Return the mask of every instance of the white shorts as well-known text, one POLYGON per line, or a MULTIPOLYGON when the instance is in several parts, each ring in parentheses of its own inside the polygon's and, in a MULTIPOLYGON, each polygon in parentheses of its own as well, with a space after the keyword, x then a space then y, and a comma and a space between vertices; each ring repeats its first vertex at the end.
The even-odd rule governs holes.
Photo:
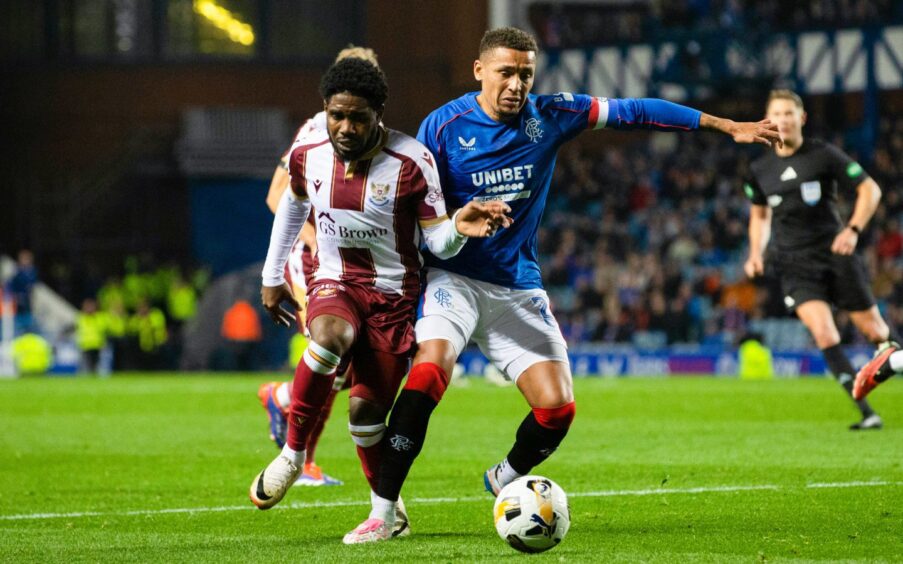
POLYGON ((415 332, 417 343, 433 339, 450 340, 457 356, 461 354, 468 341, 473 340, 488 359, 511 380, 515 380, 531 365, 545 361, 557 361, 568 363, 567 346, 550 308, 548 296, 543 289, 518 290, 480 281, 439 269, 429 268, 426 275, 427 282, 422 299, 422 313, 416 324, 415 332))

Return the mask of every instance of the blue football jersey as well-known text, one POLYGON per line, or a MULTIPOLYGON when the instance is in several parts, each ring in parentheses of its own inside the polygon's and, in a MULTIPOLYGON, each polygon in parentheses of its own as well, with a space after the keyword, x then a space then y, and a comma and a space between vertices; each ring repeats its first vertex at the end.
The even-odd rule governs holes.
POLYGON ((537 254, 537 234, 546 201, 559 146, 587 128, 604 127, 608 116, 608 101, 602 98, 564 93, 553 95, 530 95, 518 119, 508 122, 498 122, 490 118, 480 107, 476 99, 478 92, 472 92, 448 103, 431 113, 421 125, 417 139, 431 150, 435 158, 447 204, 451 208, 460 208, 471 200, 481 201, 500 200, 510 204, 513 225, 490 238, 469 240, 459 254, 444 261, 424 251, 427 264, 472 278, 516 289, 540 288, 542 284, 537 254))
POLYGON ((472 92, 448 103, 431 113, 422 123, 417 137, 434 155, 448 209, 460 208, 471 200, 483 201, 500 200, 509 203, 514 224, 490 238, 470 239, 459 254, 444 261, 423 250, 426 264, 476 279, 515 289, 534 289, 542 286, 537 254, 537 235, 551 180, 559 147, 586 129, 612 128, 616 129, 693 130, 699 128, 700 111, 659 99, 608 99, 579 94, 530 95, 518 118, 507 122, 494 121, 482 110, 476 99, 479 92, 472 92))

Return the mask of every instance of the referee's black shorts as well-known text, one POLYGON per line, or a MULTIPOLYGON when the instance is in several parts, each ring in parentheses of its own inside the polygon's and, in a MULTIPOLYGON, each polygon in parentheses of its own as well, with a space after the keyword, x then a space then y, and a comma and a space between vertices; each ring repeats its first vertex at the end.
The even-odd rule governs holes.
POLYGON ((875 304, 868 277, 862 258, 856 254, 845 256, 832 253, 829 248, 791 252, 779 251, 775 259, 784 297, 784 304, 791 311, 807 301, 816 300, 824 301, 842 310, 855 312, 867 310, 875 304))

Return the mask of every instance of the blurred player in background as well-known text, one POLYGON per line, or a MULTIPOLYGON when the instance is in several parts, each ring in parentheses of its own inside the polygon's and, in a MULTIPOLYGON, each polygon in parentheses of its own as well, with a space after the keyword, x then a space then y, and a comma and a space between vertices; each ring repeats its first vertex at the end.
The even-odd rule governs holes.
POLYGON ((892 342, 883 348, 879 348, 874 358, 861 368, 857 375, 854 383, 853 394, 854 398, 858 400, 864 399, 875 387, 897 374, 903 373, 903 351, 898 343, 892 342))
MULTIPOLYGON (((306 335, 306 289, 314 270, 314 256, 316 252, 316 234, 313 219, 308 218, 291 250, 285 269, 287 282, 291 285, 293 293, 302 308, 295 312, 298 330, 306 335)), ((295 485, 319 486, 324 485, 341 485, 342 481, 327 475, 315 462, 315 451, 332 409, 338 391, 349 388, 351 381, 346 366, 338 370, 332 392, 327 399, 319 418, 308 439, 306 461, 301 475, 295 485)), ((291 401, 292 381, 263 383, 258 390, 258 396, 268 415, 270 430, 270 437, 280 449, 284 446, 287 429, 287 418, 291 401)), ((267 206, 275 214, 280 200, 289 185, 290 179, 288 162, 291 151, 291 147, 283 155, 273 175, 266 199, 267 206)), ((304 138, 326 131, 326 114, 321 111, 301 125, 296 134, 292 147, 302 143, 304 138)), ((378 67, 377 56, 372 49, 354 46, 349 46, 338 53, 335 62, 351 57, 363 59, 378 67)))
POLYGON ((517 430, 515 442, 505 459, 490 468, 484 475, 485 488, 495 496, 507 484, 530 471, 548 457, 564 439, 575 413, 567 349, 543 288, 537 256, 537 234, 559 147, 584 131, 606 128, 681 131, 709 128, 729 134, 739 143, 779 141, 777 129, 765 120, 758 123, 736 123, 662 100, 608 99, 576 94, 530 95, 536 68, 537 44, 532 36, 516 28, 500 28, 485 33, 473 69, 482 91, 466 94, 431 113, 422 124, 417 138, 433 152, 448 205, 456 209, 470 202, 510 201, 514 225, 491 239, 472 241, 459 255, 448 259, 425 251, 428 273, 415 335, 419 346, 410 375, 392 410, 377 494, 369 518, 350 534, 354 543, 389 539, 384 522, 391 521, 394 505, 409 470, 422 447, 431 414, 445 392, 456 360, 469 340, 476 342, 490 361, 517 385, 531 409, 517 430))
MULTIPOLYGON (((868 277, 861 257, 855 253, 859 237, 873 215, 881 198, 881 190, 860 165, 835 146, 817 139, 803 138, 802 129, 807 119, 801 98, 789 89, 770 92, 765 116, 778 126, 785 143, 751 163, 752 178, 743 187, 752 204, 749 223, 750 252, 744 268, 749 278, 764 274, 765 253, 774 227, 771 259, 777 268, 787 308, 794 311, 812 335, 830 370, 846 392, 852 396, 855 370, 840 346, 840 336, 833 317, 832 306, 850 312, 850 318, 859 331, 881 350, 892 345, 889 327, 881 317, 870 289, 868 277), (856 199, 852 215, 844 224, 837 208, 838 194, 855 194, 856 199)), ((882 421, 864 398, 853 399, 861 413, 862 420, 850 426, 851 430, 881 429, 882 421)))
MULTIPOLYGON (((292 149, 289 161, 291 181, 278 206, 263 273, 262 302, 274 321, 290 327, 295 316, 280 307, 284 301, 300 309, 283 275, 289 253, 312 208, 317 225, 316 265, 308 291, 308 328, 312 339, 299 364, 293 384, 286 442, 281 452, 251 483, 249 495, 254 505, 265 510, 277 504, 299 476, 305 462, 307 441, 333 388, 337 367, 349 357, 354 376, 349 403, 349 425, 365 475, 372 489, 376 488, 387 414, 409 366, 414 339, 413 327, 422 263, 418 250, 421 239, 434 254, 447 258, 459 253, 470 237, 488 237, 511 222, 504 214, 511 209, 503 202, 469 203, 448 219, 433 156, 415 139, 380 124, 389 87, 380 68, 358 58, 346 58, 334 64, 323 76, 320 86, 326 113, 326 130, 304 138, 292 149)), ((403 513, 385 521, 386 535, 397 536, 409 531, 406 517, 403 513)))

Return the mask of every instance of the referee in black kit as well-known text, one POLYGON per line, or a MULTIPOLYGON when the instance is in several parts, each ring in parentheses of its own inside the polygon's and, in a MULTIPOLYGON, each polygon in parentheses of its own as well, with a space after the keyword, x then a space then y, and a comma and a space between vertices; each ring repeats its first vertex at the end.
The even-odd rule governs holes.
MULTIPOLYGON (((750 254, 744 266, 745 273, 751 278, 764 273, 764 255, 774 223, 774 242, 771 256, 780 278, 786 307, 794 311, 810 332, 823 355, 830 370, 841 385, 851 395, 855 371, 840 346, 840 336, 833 317, 832 305, 850 312, 851 319, 861 333, 879 348, 889 346, 891 337, 888 326, 881 317, 871 292, 863 261, 855 252, 859 237, 876 210, 881 197, 881 190, 860 165, 835 146, 816 139, 804 139, 802 131, 806 118, 801 98, 790 90, 773 90, 769 96, 766 109, 767 118, 778 125, 784 143, 751 164, 752 177, 743 187, 752 203, 749 222, 750 254), (837 210, 838 192, 845 195, 857 194, 852 216, 844 223, 837 210)), ((851 430, 880 429, 884 423, 864 399, 855 402, 862 415, 861 421, 850 426, 851 430)))

